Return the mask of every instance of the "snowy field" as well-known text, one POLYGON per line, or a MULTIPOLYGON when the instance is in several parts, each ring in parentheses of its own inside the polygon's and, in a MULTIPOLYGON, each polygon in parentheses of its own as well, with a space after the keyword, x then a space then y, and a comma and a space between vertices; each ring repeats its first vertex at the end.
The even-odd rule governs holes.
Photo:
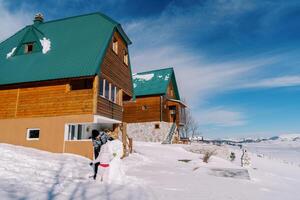
MULTIPOLYGON (((121 183, 102 183, 88 178, 93 173, 89 164, 90 160, 78 156, 67 154, 55 154, 28 148, 4 144, 0 144, 0 199, 93 199, 112 200, 117 199, 142 200, 146 199, 197 200, 201 199, 216 200, 283 200, 299 200, 300 194, 300 166, 267 157, 258 157, 255 152, 250 154, 252 166, 246 169, 239 166, 240 150, 229 147, 220 147, 196 144, 190 145, 163 145, 155 143, 134 142, 135 153, 122 161, 126 175, 121 183), (216 150, 217 155, 212 157, 208 164, 202 162, 202 153, 208 149, 216 150), (233 162, 228 161, 228 156, 231 151, 236 151, 237 159, 233 162)), ((265 145, 264 149, 265 155, 268 151, 265 145)), ((286 152, 290 155, 287 147, 286 152)))
POLYGON ((264 157, 273 160, 277 160, 278 162, 282 162, 293 165, 298 165, 300 168, 300 140, 294 141, 292 141, 288 139, 278 139, 280 140, 262 142, 258 143, 251 143, 244 145, 250 151, 254 153, 259 154, 264 157))

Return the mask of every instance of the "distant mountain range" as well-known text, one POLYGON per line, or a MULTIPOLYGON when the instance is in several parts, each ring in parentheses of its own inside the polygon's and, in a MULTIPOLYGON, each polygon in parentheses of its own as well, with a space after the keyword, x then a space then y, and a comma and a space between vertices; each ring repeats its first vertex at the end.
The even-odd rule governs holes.
POLYGON ((267 141, 299 141, 300 143, 300 134, 285 134, 283 135, 270 137, 268 138, 251 138, 233 139, 222 139, 206 140, 208 141, 218 143, 228 143, 226 144, 232 143, 236 143, 234 144, 241 143, 255 143, 267 141))

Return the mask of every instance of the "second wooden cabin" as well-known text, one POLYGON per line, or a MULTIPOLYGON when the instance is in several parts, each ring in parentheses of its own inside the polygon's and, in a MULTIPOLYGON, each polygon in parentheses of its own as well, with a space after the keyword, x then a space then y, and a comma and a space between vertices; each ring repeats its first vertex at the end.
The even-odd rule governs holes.
POLYGON ((182 129, 185 125, 185 111, 186 105, 180 100, 180 96, 177 85, 175 74, 173 68, 165 68, 167 69, 162 69, 133 74, 133 82, 134 92, 136 99, 133 101, 124 102, 124 122, 128 122, 127 129, 128 135, 135 140, 169 143, 179 141, 182 129))

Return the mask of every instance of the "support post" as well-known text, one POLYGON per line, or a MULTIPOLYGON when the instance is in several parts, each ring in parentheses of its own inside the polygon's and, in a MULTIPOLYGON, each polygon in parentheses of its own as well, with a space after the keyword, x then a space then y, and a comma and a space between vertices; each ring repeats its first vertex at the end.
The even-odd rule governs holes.
POLYGON ((123 122, 122 125, 122 135, 123 151, 123 155, 122 159, 123 158, 127 156, 127 123, 123 122))
POLYGON ((133 151, 133 139, 132 138, 128 138, 129 140, 129 153, 132 153, 133 151))
POLYGON ((98 98, 99 84, 99 77, 97 74, 94 79, 93 86, 93 114, 96 114, 97 112, 97 102, 98 98))

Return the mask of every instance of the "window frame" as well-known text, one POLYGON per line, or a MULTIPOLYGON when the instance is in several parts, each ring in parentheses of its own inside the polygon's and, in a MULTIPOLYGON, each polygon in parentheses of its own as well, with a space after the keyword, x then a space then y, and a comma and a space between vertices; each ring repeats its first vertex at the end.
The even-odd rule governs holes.
POLYGON ((40 131, 41 133, 40 128, 27 128, 26 139, 29 140, 39 140, 40 138, 40 131), (39 132, 38 138, 32 138, 28 137, 30 136, 30 131, 35 131, 38 130, 39 132))
POLYGON ((104 98, 110 100, 110 84, 105 78, 104 91, 104 98), (106 92, 107 92, 106 88, 107 90, 106 86, 107 87, 108 84, 108 97, 107 94, 106 92))
POLYGON ((111 83, 106 79, 102 78, 104 79, 100 79, 100 81, 103 81, 102 89, 100 86, 101 85, 99 82, 99 96, 103 97, 103 98, 116 104, 117 104, 117 92, 119 89, 117 86, 112 83, 111 83), (108 84, 108 97, 106 94, 106 88, 108 84), (100 93, 101 89, 103 92, 102 95, 100 93), (114 95, 114 99, 112 101, 112 96, 114 95), (114 93, 113 95, 112 92, 114 93))
POLYGON ((116 103, 116 86, 114 84, 110 84, 110 100, 115 103, 116 103), (114 100, 113 98, 114 96, 114 100))
POLYGON ((106 79, 102 78, 101 77, 100 82, 102 81, 102 88, 101 87, 101 83, 99 83, 99 94, 101 97, 105 97, 105 85, 106 79), (101 95, 101 91, 102 89, 102 94, 101 95))
POLYGON ((93 139, 79 139, 79 128, 81 131, 81 135, 80 133, 81 138, 82 138, 84 130, 83 129, 83 125, 90 124, 94 124, 92 123, 72 123, 68 124, 69 123, 65 124, 65 130, 64 137, 64 141, 68 141, 70 142, 75 141, 79 142, 77 141, 90 141, 93 139), (71 127, 74 127, 74 138, 76 139, 72 139, 71 127))

